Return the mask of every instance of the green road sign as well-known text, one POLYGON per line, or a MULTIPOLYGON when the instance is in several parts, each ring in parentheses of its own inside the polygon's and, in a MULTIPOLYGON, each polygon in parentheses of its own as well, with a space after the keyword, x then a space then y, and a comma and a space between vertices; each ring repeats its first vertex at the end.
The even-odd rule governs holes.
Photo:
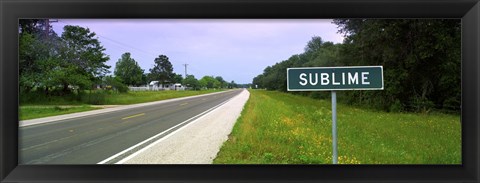
POLYGON ((315 67, 293 68, 287 68, 287 91, 314 91, 337 90, 383 90, 384 86, 383 83, 383 66, 353 66, 351 67, 315 67))

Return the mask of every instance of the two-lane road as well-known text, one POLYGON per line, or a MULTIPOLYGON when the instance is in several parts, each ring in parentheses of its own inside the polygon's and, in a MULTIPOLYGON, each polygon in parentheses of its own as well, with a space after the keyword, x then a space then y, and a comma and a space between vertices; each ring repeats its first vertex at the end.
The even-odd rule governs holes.
POLYGON ((174 101, 161 104, 141 107, 94 115, 42 124, 23 127, 19 127, 19 164, 93 164, 100 163, 111 164, 119 161, 127 156, 183 126, 230 99, 239 94, 243 90, 235 90, 215 94, 174 101))

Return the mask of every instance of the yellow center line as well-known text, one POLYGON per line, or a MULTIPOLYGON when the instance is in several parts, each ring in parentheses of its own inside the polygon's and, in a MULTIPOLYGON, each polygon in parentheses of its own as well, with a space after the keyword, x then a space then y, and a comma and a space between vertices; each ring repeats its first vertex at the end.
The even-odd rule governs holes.
POLYGON ((141 113, 139 114, 138 114, 126 117, 122 118, 122 120, 126 120, 127 119, 136 117, 140 116, 145 115, 145 113, 141 113))
POLYGON ((183 103, 181 104, 179 105, 181 106, 189 104, 187 103, 183 103))

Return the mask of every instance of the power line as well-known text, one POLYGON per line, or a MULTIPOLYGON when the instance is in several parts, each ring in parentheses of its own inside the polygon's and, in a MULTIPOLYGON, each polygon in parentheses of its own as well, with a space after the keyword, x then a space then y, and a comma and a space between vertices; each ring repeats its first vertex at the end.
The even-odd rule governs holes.
MULTIPOLYGON (((103 35, 101 35, 97 33, 94 33, 99 37, 104 38, 104 39, 112 42, 122 46, 125 47, 126 47, 137 50, 138 51, 143 52, 143 53, 148 55, 145 56, 151 56, 155 57, 157 55, 146 51, 129 45, 115 40, 107 37, 103 35)), ((72 24, 66 21, 62 20, 56 20, 62 22, 63 22, 63 23, 72 25, 72 24)))
POLYGON ((98 36, 110 41, 111 41, 120 45, 134 49, 138 51, 140 51, 146 54, 148 54, 148 56, 155 56, 155 54, 150 53, 146 51, 139 49, 123 43, 117 41, 97 34, 98 36))
MULTIPOLYGON (((132 45, 126 44, 121 42, 99 34, 95 32, 96 36, 97 36, 113 43, 116 43, 111 45, 113 46, 117 46, 119 48, 123 48, 127 50, 129 49, 133 49, 138 51, 140 52, 136 52, 145 56, 152 57, 157 57, 157 54, 154 54, 139 48, 131 46, 132 45)), ((76 25, 64 20, 58 20, 56 21, 62 22, 66 25, 76 25)), ((190 65, 188 64, 182 64, 185 68, 185 78, 187 75, 187 65, 190 65)), ((114 49, 116 49, 113 47, 108 47, 114 49)), ((119 49, 117 49, 120 51, 123 51, 119 49)), ((180 51, 175 51, 178 52, 180 51)))

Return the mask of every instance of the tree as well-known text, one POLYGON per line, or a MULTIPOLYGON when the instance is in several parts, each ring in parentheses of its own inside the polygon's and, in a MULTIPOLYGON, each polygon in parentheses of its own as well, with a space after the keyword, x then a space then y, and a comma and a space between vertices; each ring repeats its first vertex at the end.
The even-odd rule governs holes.
POLYGON ((132 57, 131 59, 131 55, 129 52, 122 54, 121 58, 117 61, 116 66, 114 72, 115 76, 120 78, 126 85, 137 85, 144 84, 144 82, 142 82, 143 73, 144 71, 132 57))
POLYGON ((195 75, 187 75, 187 76, 183 81, 183 85, 187 87, 192 88, 195 90, 197 90, 200 86, 199 81, 193 76, 195 75))
POLYGON ((109 60, 109 56, 103 53, 106 49, 102 46, 97 38, 95 38, 96 34, 88 29, 78 26, 70 26, 68 25, 64 27, 64 31, 62 35, 62 39, 64 40, 66 46, 70 48, 67 53, 66 57, 69 62, 84 70, 89 76, 96 77, 103 76, 110 72, 107 70, 111 67, 104 63, 109 60))
POLYGON ((106 76, 103 78, 103 82, 105 86, 106 85, 107 90, 112 89, 117 91, 121 93, 126 93, 128 90, 128 88, 119 77, 106 76))
POLYGON ((39 61, 51 57, 48 51, 47 46, 49 45, 45 45, 44 42, 39 39, 34 35, 26 32, 20 33, 19 42, 19 83, 21 92, 29 92, 36 87, 39 87, 41 80, 42 82, 43 76, 42 78, 43 73, 41 68, 41 64, 39 61))
POLYGON ((180 74, 173 74, 172 83, 182 83, 183 79, 183 76, 180 74))
MULTIPOLYGON (((109 66, 104 63, 110 58, 102 52, 105 50, 95 36, 95 33, 91 32, 87 29, 77 26, 65 26, 63 34, 60 38, 53 30, 46 19, 21 19, 19 22, 19 86, 20 92, 24 93, 38 92, 34 96, 39 97, 48 97, 52 95, 61 95, 72 94, 72 91, 76 91, 74 99, 81 100, 85 89, 91 89, 94 85, 102 83, 102 78, 108 71, 109 66)), ((24 95, 20 95, 20 101, 25 101, 24 95)))
POLYGON ((47 39, 48 37, 57 36, 55 32, 53 30, 51 25, 47 24, 47 19, 19 19, 19 33, 22 34, 26 33, 31 34, 37 36, 42 39, 47 39), (48 30, 50 32, 45 32, 48 30))
POLYGON ((40 22, 46 21, 42 19, 19 19, 19 30, 20 34, 26 33, 31 34, 41 33, 43 30, 41 29, 40 22))
POLYGON ((65 33, 59 38, 52 29, 46 29, 46 20, 22 20, 19 25, 20 39, 20 48, 19 52, 20 68, 20 88, 22 92, 28 92, 33 89, 43 89, 47 95, 51 94, 50 90, 56 90, 60 84, 64 90, 55 94, 63 95, 69 93, 71 89, 84 89, 90 87, 96 81, 98 81, 100 73, 98 71, 105 67, 105 72, 108 67, 104 63, 108 58, 103 55, 102 51, 104 50, 96 39, 92 38, 94 34, 85 29, 78 27, 64 26, 65 33), (50 30, 48 33, 42 29, 50 30))
POLYGON ((323 43, 324 43, 321 37, 319 36, 314 36, 307 44, 307 45, 304 50, 306 51, 304 52, 314 52, 318 50, 322 47, 323 43))
POLYGON ((264 83, 264 74, 261 74, 253 78, 252 84, 254 89, 263 88, 265 88, 264 83))
POLYGON ((233 80, 228 84, 228 88, 237 88, 238 86, 233 80))
POLYGON ((203 88, 208 88, 206 89, 212 88, 216 88, 220 87, 220 82, 212 76, 206 76, 202 77, 199 81, 200 86, 203 88))
POLYGON ((173 67, 169 60, 169 58, 165 55, 158 55, 160 56, 154 59, 155 64, 154 67, 150 69, 150 79, 159 81, 159 84, 164 84, 172 82, 173 76, 174 75, 173 71, 173 67))
POLYGON ((222 88, 226 87, 227 82, 220 76, 218 76, 214 78, 218 81, 219 81, 220 84, 219 87, 222 88))
MULTIPOLYGON (((80 76, 83 76, 80 80, 84 81, 88 80, 92 82, 92 83, 99 82, 101 77, 108 73, 109 66, 105 64, 110 58, 102 52, 106 51, 95 36, 96 34, 88 29, 78 26, 72 26, 68 25, 64 27, 64 31, 61 37, 63 41, 61 56, 62 61, 59 65, 67 70, 69 74, 80 76)), ((64 79, 59 80, 63 86, 63 91, 67 93, 69 85, 76 85, 80 84, 76 78, 70 78, 74 80, 64 79)), ((81 88, 85 89, 88 86, 80 85, 81 88)))
POLYGON ((30 92, 31 90, 43 88, 46 94, 49 94, 48 87, 45 81, 51 78, 46 74, 50 71, 54 70, 59 64, 52 61, 60 61, 59 57, 60 47, 62 41, 51 28, 47 35, 44 29, 46 20, 40 19, 19 19, 19 87, 21 92, 30 92))
POLYGON ((149 80, 148 82, 148 74, 144 73, 143 72, 142 77, 141 83, 144 84, 148 84, 149 80))
MULTIPOLYGON (((343 91, 340 100, 350 104, 358 104, 388 111, 427 111, 432 108, 460 110, 461 92, 461 21, 453 19, 402 19, 398 20, 386 19, 337 19, 333 21, 339 26, 339 32, 346 36, 343 44, 334 44, 330 42, 323 42, 320 37, 314 37, 308 42, 304 53, 299 54, 264 69, 263 73, 253 78, 253 84, 259 87, 274 90, 286 91, 286 68, 293 67, 317 67, 371 65, 382 65, 384 69, 384 91, 343 91)), ((325 98, 322 92, 296 92, 300 94, 305 94, 315 98, 325 98)))
POLYGON ((434 107, 438 108, 453 106, 459 111, 461 91, 460 83, 461 59, 461 21, 453 19, 403 19, 399 20, 383 19, 339 19, 334 21, 339 27, 341 32, 347 36, 341 51, 343 65, 384 65, 385 90, 381 92, 370 91, 354 92, 346 92, 355 103, 370 103, 387 110, 393 108, 419 111, 434 107))

